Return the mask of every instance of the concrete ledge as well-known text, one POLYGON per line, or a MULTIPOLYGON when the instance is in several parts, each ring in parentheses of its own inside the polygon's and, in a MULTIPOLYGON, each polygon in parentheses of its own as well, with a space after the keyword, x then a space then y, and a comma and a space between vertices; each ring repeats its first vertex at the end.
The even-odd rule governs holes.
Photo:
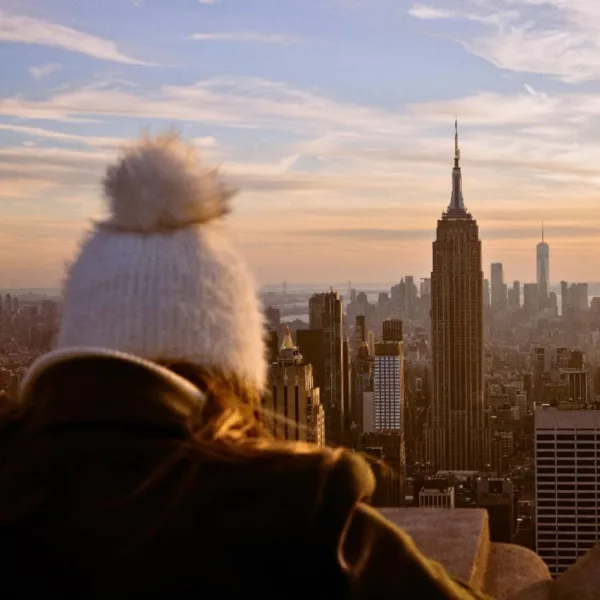
POLYGON ((555 580, 540 581, 522 590, 509 600, 600 600, 600 543, 587 553, 579 558, 571 567, 555 580))
POLYGON ((410 535, 421 552, 428 558, 441 564, 453 576, 467 583, 477 590, 482 591, 490 548, 488 520, 486 511, 474 509, 437 509, 415 508, 383 508, 379 511, 387 518, 410 535))
POLYGON ((522 590, 515 595, 511 596, 510 600, 550 600, 553 587, 553 580, 543 580, 545 581, 540 581, 522 590))
POLYGON ((581 557, 566 571, 557 579, 552 583, 552 599, 569 600, 583 600, 600 599, 600 544, 597 544, 594 548, 581 557))
POLYGON ((490 542, 487 511, 478 509, 432 509, 410 508, 385 508, 380 510, 383 515, 410 535, 417 546, 426 557, 441 564, 453 576, 467 583, 474 589, 499 600, 512 599, 517 600, 546 600, 550 587, 550 574, 544 562, 534 553, 522 547, 509 544, 494 544, 490 542))
POLYGON ((486 570, 483 590, 489 595, 498 600, 513 598, 527 589, 528 595, 522 596, 523 600, 541 600, 546 598, 551 577, 548 567, 538 555, 531 551, 519 545, 494 543, 491 547, 486 570))

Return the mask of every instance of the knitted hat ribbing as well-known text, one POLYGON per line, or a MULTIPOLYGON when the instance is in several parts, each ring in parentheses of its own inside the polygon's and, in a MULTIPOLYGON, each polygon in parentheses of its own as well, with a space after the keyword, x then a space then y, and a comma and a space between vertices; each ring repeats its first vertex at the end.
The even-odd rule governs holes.
POLYGON ((97 225, 84 241, 77 258, 70 268, 65 282, 63 315, 57 347, 100 347, 133 354, 155 361, 186 361, 206 367, 216 367, 228 374, 233 374, 259 390, 264 390, 266 366, 262 316, 254 284, 245 264, 231 246, 219 220, 228 210, 228 200, 234 194, 221 183, 217 171, 202 169, 193 146, 185 144, 175 135, 167 135, 154 139, 146 138, 126 150, 117 164, 108 168, 103 188, 111 211, 110 219, 97 225))

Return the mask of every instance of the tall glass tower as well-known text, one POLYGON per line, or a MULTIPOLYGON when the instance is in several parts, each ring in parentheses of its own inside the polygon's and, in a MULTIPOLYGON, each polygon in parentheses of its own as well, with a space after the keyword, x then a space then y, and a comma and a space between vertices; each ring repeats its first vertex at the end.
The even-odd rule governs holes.
POLYGON ((537 244, 536 251, 536 270, 538 289, 540 300, 540 307, 545 307, 547 303, 549 288, 549 245, 544 240, 544 226, 542 222, 542 238, 541 242, 537 244))

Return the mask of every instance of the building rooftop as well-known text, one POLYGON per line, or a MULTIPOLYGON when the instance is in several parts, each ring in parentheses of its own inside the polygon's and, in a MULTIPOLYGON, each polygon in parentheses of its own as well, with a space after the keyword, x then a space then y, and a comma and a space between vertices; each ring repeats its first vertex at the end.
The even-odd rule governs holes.
POLYGON ((423 554, 440 564, 452 575, 470 584, 476 591, 484 593, 497 600, 594 600, 599 597, 600 581, 600 544, 591 550, 557 579, 552 580, 548 568, 538 555, 524 547, 512 544, 491 543, 487 511, 478 509, 457 509, 397 508, 382 508, 379 512, 409 534, 423 554))
POLYGON ((293 350, 295 347, 291 334, 289 327, 287 327, 286 332, 281 345, 280 350, 293 350))
POLYGON ((582 404, 574 407, 568 405, 559 407, 542 406, 535 411, 535 420, 537 429, 571 428, 595 430, 600 428, 600 410, 587 410, 582 408, 582 404))

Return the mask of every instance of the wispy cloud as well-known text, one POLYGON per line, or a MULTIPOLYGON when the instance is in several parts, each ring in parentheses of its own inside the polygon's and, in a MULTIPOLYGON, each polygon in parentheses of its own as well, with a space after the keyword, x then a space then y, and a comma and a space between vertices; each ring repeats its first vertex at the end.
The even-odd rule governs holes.
MULTIPOLYGON (((385 280, 384 265, 383 253, 400 253, 407 258, 402 266, 422 275, 430 268, 430 245, 437 217, 448 203, 455 113, 460 115, 466 202, 480 222, 487 255, 504 261, 511 276, 523 278, 532 244, 537 240, 537 224, 542 214, 554 232, 553 244, 593 247, 593 230, 600 225, 596 207, 599 184, 600 143, 594 134, 600 126, 600 101, 595 94, 579 92, 558 94, 546 91, 541 81, 510 94, 480 92, 448 100, 409 104, 392 109, 348 102, 317 89, 306 89, 283 82, 251 77, 217 77, 188 84, 131 87, 109 81, 55 93, 41 99, 21 95, 0 100, 0 115, 20 118, 101 119, 118 135, 121 116, 142 126, 155 122, 185 123, 192 139, 213 158, 222 148, 212 136, 201 137, 200 123, 226 148, 222 170, 243 192, 231 221, 240 244, 258 271, 266 273, 269 280, 280 276, 273 259, 274 247, 299 253, 292 275, 298 279, 304 271, 324 277, 357 244, 361 249, 351 273, 385 280), (570 217, 563 198, 576 198, 578 221, 570 217), (248 141, 274 135, 278 140, 262 149, 248 141), (290 228, 307 232, 304 239, 287 235, 290 228), (258 242, 270 239, 268 249, 258 242)), ((16 198, 29 199, 95 187, 120 138, 87 136, 70 127, 0 122, 0 130, 14 146, 0 149, 0 180, 4 173, 16 198), (23 148, 19 138, 39 140, 39 147, 23 148)), ((281 278, 290 277, 289 264, 281 267, 281 278)))
POLYGON ((36 127, 15 125, 11 124, 0 124, 0 130, 9 131, 23 135, 40 138, 44 138, 59 141, 79 143, 91 147, 113 149, 118 147, 126 141, 121 138, 107 137, 99 137, 65 133, 36 127))
POLYGON ((244 32, 242 33, 197 33, 192 35, 191 38, 200 41, 228 42, 235 43, 251 43, 274 44, 281 44, 281 45, 302 43, 304 40, 297 36, 281 34, 264 34, 256 32, 244 32))
MULTIPOLYGON (((600 101, 595 94, 580 93, 549 95, 527 84, 523 92, 511 95, 481 92, 455 99, 410 104, 398 111, 337 101, 316 90, 304 90, 279 82, 247 77, 226 77, 204 80, 192 85, 165 86, 158 91, 117 87, 111 85, 80 89, 54 95, 45 100, 30 100, 20 97, 0 99, 0 114, 19 118, 68 119, 127 117, 144 121, 156 119, 202 123, 230 128, 272 129, 302 137, 296 148, 289 148, 285 157, 293 157, 287 168, 296 168, 303 156, 380 164, 388 160, 429 164, 447 161, 447 138, 440 135, 458 113, 467 129, 466 138, 478 145, 467 160, 484 165, 500 161, 511 162, 518 167, 586 175, 596 169, 600 149, 590 133, 600 122, 600 101), (579 145, 573 145, 568 139, 578 139, 579 145), (476 132, 473 127, 486 128, 476 132)), ((0 128, 32 136, 82 143, 91 147, 112 147, 118 140, 111 138, 90 138, 22 125, 6 124, 0 128)))
POLYGON ((517 72, 537 73, 554 77, 568 83, 576 83, 600 79, 600 47, 597 42, 600 35, 600 4, 595 0, 472 0, 446 0, 435 5, 416 4, 407 11, 413 17, 427 20, 442 19, 470 20, 480 22, 485 28, 478 33, 457 32, 453 37, 472 53, 491 62, 501 68, 517 72))
MULTIPOLYGON (((310 157, 313 172, 321 163, 329 174, 373 170, 378 179, 369 185, 391 187, 398 184, 398 178, 388 178, 393 163, 442 167, 448 160, 448 139, 441 134, 458 113, 467 132, 464 136, 472 146, 467 161, 483 168, 505 167, 514 170, 548 173, 594 181, 600 156, 600 145, 590 134, 600 123, 600 101, 595 94, 548 95, 528 85, 522 93, 510 95, 482 92, 456 99, 409 104, 399 111, 339 102, 315 90, 304 90, 279 82, 247 77, 224 77, 204 80, 192 85, 165 86, 159 91, 118 87, 110 85, 79 89, 55 95, 45 100, 9 98, 0 101, 0 115, 32 119, 72 119, 124 117, 146 121, 155 119, 201 123, 229 128, 270 129, 301 138, 296 147, 287 148, 283 157, 285 170, 299 170, 310 157), (571 144, 576 137, 579 145, 571 144)), ((119 140, 115 138, 89 137, 22 125, 4 124, 0 128, 29 136, 85 145, 94 148, 113 148, 119 140)), ((331 181, 321 176, 310 183, 312 187, 332 187, 331 181)), ((349 187, 357 184, 351 177, 349 187)), ((299 188, 307 184, 299 181, 299 188)))
MULTIPOLYGON (((449 202, 455 113, 459 115, 465 199, 479 223, 484 246, 484 263, 501 260, 510 279, 533 280, 540 219, 544 219, 552 245, 554 278, 594 278, 593 264, 578 259, 594 253, 600 224, 597 202, 600 186, 600 102, 595 85, 567 87, 535 76, 540 73, 571 82, 600 75, 600 51, 592 44, 600 15, 593 0, 413 0, 419 4, 394 0, 337 0, 337 5, 363 7, 365 22, 359 11, 319 11, 323 35, 336 35, 330 60, 307 71, 284 51, 277 71, 252 53, 241 57, 243 71, 257 76, 204 76, 231 71, 230 57, 180 71, 121 69, 151 55, 130 55, 145 38, 126 38, 133 46, 122 45, 113 33, 85 25, 87 13, 76 10, 62 26, 39 19, 17 17, 19 0, 9 0, 12 21, 0 16, 0 40, 6 41, 7 60, 32 69, 6 81, 0 99, 0 198, 4 213, 0 229, 0 259, 5 285, 51 283, 61 277, 63 257, 71 253, 88 217, 103 209, 99 181, 123 140, 148 126, 155 133, 165 126, 178 126, 241 192, 228 225, 261 280, 330 280, 339 276, 339 266, 354 256, 344 277, 375 281, 393 280, 407 272, 424 276, 431 268, 431 246, 437 218, 449 202), (461 51, 451 60, 467 61, 464 77, 451 92, 421 87, 420 101, 411 103, 404 91, 415 85, 414 78, 378 89, 367 99, 359 90, 389 70, 362 74, 340 72, 332 79, 325 73, 355 40, 337 31, 340 18, 362 25, 363 56, 377 66, 382 46, 372 42, 377 20, 397 18, 400 12, 413 30, 407 43, 422 30, 442 32, 438 44, 457 43, 490 63, 479 65, 494 74, 493 64, 506 70, 500 76, 474 80, 467 64, 477 59, 461 51), (90 61, 73 61, 60 77, 59 89, 53 79, 34 81, 50 74, 54 60, 66 64, 57 48, 66 48, 118 64, 96 73, 90 61), (36 62, 27 61, 28 47, 13 42, 47 45, 47 56, 36 62), (274 261, 283 252, 292 260, 274 261), (79 84, 88 75, 92 85, 79 84), (401 255, 401 264, 387 258, 401 255)), ((261 15, 263 1, 248 9, 242 1, 234 24, 194 23, 169 12, 173 27, 152 39, 155 50, 172 63, 223 42, 274 47, 305 41, 295 22, 283 31, 279 26, 288 10, 277 3, 261 15), (185 37, 196 32, 196 43, 185 37)), ((158 14, 147 0, 135 11, 138 0, 119 0, 122 11, 136 13, 142 33, 154 25, 158 14)), ((202 17, 231 3, 185 1, 202 17)), ((420 56, 419 77, 439 77, 443 67, 420 56)), ((398 52, 405 50, 405 40, 394 39, 398 52)), ((49 8, 42 19, 59 19, 49 8)))
POLYGON ((29 67, 28 71, 32 77, 36 79, 40 79, 58 71, 63 67, 57 63, 50 63, 44 65, 29 67))
POLYGON ((212 4, 216 4, 220 2, 220 0, 198 0, 199 4, 209 5, 212 4))
POLYGON ((0 9, 0 41, 18 43, 34 44, 55 47, 87 55, 93 58, 127 64, 149 66, 147 63, 129 56, 120 51, 115 42, 76 30, 66 26, 27 16, 13 14, 0 9))
POLYGON ((454 12, 443 9, 421 4, 416 4, 409 9, 409 14, 415 18, 426 19, 454 18, 456 15, 454 12))
POLYGON ((19 97, 0 99, 0 115, 32 119, 79 119, 112 116, 124 116, 136 119, 169 119, 177 122, 194 121, 244 128, 273 127, 308 134, 312 131, 345 130, 365 130, 372 136, 389 136, 395 133, 404 133, 411 125, 409 117, 381 108, 363 106, 336 101, 317 91, 300 89, 285 83, 250 77, 219 77, 201 81, 192 85, 169 85, 153 91, 123 89, 113 86, 86 88, 57 94, 47 100, 35 101, 19 97))

